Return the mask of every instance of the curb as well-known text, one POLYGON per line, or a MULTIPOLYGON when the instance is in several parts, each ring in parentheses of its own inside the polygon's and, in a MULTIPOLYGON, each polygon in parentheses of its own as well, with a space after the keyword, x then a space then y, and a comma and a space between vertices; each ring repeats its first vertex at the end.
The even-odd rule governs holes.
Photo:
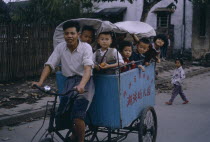
POLYGON ((27 122, 27 121, 29 122, 35 119, 43 117, 45 114, 46 108, 42 108, 42 109, 30 111, 19 114, 8 116, 0 118, 0 127, 13 125, 23 122, 27 122))
MULTIPOLYGON (((34 119, 40 118, 44 116, 45 114, 46 108, 40 108, 42 109, 34 110, 30 111, 14 115, 2 117, 0 117, 0 127, 6 126, 13 125, 23 122, 32 121, 34 119)), ((205 73, 209 71, 210 71, 210 67, 206 68, 195 71, 190 72, 186 74, 186 76, 187 78, 201 74, 205 73)), ((169 78, 167 78, 159 80, 156 81, 156 85, 160 85, 161 84, 170 82, 171 78, 167 77, 169 78)))

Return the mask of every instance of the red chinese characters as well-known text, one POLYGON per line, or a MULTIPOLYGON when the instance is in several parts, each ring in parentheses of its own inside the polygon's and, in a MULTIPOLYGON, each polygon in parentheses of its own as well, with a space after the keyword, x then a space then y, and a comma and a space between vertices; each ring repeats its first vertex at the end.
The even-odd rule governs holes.
MULTIPOLYGON (((142 90, 139 90, 139 91, 129 95, 127 98, 127 107, 133 105, 133 104, 138 102, 138 100, 140 100, 144 97, 152 95, 151 94, 151 86, 149 86, 149 87, 144 89, 142 93, 142 90)), ((126 93, 128 92, 124 91, 124 96, 128 94, 126 93)))
POLYGON ((126 99, 128 99, 127 104, 127 108, 128 106, 133 104, 133 99, 132 95, 128 95, 130 96, 126 99))
POLYGON ((136 91, 133 95, 133 101, 134 103, 137 102, 137 93, 136 91))

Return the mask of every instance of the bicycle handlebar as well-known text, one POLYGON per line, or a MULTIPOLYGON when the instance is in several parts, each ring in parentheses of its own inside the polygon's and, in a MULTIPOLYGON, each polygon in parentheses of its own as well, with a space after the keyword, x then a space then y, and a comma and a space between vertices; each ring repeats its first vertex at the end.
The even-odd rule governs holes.
MULTIPOLYGON (((67 91, 67 92, 63 94, 57 93, 52 92, 50 89, 48 90, 42 87, 37 86, 39 85, 34 84, 33 87, 37 88, 39 90, 44 93, 51 95, 60 96, 64 96, 68 94, 73 91, 78 91, 76 89, 72 89, 67 91)), ((85 90, 85 92, 86 92, 86 91, 85 90)))

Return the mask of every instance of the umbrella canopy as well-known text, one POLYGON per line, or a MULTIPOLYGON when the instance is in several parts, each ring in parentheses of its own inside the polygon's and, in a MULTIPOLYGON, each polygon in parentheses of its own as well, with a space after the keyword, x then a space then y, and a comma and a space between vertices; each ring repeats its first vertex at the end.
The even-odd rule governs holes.
POLYGON ((125 21, 121 22, 118 22, 114 24, 121 30, 124 31, 126 31, 131 34, 135 34, 142 37, 147 37, 156 36, 156 33, 153 27, 146 23, 138 21, 125 21))
POLYGON ((54 49, 59 43, 64 42, 64 34, 63 29, 62 27, 65 22, 70 21, 76 21, 80 24, 81 30, 83 26, 91 26, 95 29, 96 33, 97 36, 100 32, 106 32, 111 31, 120 33, 127 32, 122 29, 122 30, 120 29, 115 25, 108 21, 103 21, 98 19, 84 18, 79 18, 77 19, 73 19, 62 22, 61 24, 56 27, 53 38, 53 43, 54 49))

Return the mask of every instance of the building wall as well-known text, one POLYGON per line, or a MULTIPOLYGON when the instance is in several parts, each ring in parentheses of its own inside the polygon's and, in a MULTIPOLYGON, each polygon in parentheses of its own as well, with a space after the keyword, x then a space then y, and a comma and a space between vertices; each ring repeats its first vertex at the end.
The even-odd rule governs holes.
MULTIPOLYGON (((183 39, 184 29, 182 22, 183 24, 183 0, 178 2, 177 4, 175 3, 177 7, 175 12, 171 14, 171 24, 174 25, 174 47, 173 47, 175 53, 180 51, 183 46, 183 39)), ((186 24, 185 29, 186 27, 185 38, 185 49, 190 51, 191 50, 192 36, 192 3, 187 0, 186 1, 186 18, 185 20, 186 24)), ((171 3, 175 1, 173 0, 162 0, 152 8, 147 18, 146 22, 151 25, 156 29, 157 29, 157 14, 153 13, 154 10, 159 7, 165 7, 169 5, 171 3)))
POLYGON ((208 6, 207 4, 206 13, 207 13, 206 18, 206 36, 204 37, 200 37, 200 33, 199 35, 200 29, 200 21, 199 17, 203 15, 200 15, 200 11, 198 7, 194 7, 193 11, 193 17, 196 17, 193 20, 193 26, 192 43, 192 53, 193 59, 198 59, 202 58, 205 54, 206 52, 210 52, 210 21, 210 3, 208 6))
POLYGON ((125 20, 123 21, 139 21, 141 17, 141 15, 143 8, 143 0, 134 0, 132 4, 127 1, 123 2, 118 1, 110 2, 106 2, 94 3, 95 11, 97 12, 105 8, 118 7, 127 7, 127 10, 125 14, 123 19, 125 20))

